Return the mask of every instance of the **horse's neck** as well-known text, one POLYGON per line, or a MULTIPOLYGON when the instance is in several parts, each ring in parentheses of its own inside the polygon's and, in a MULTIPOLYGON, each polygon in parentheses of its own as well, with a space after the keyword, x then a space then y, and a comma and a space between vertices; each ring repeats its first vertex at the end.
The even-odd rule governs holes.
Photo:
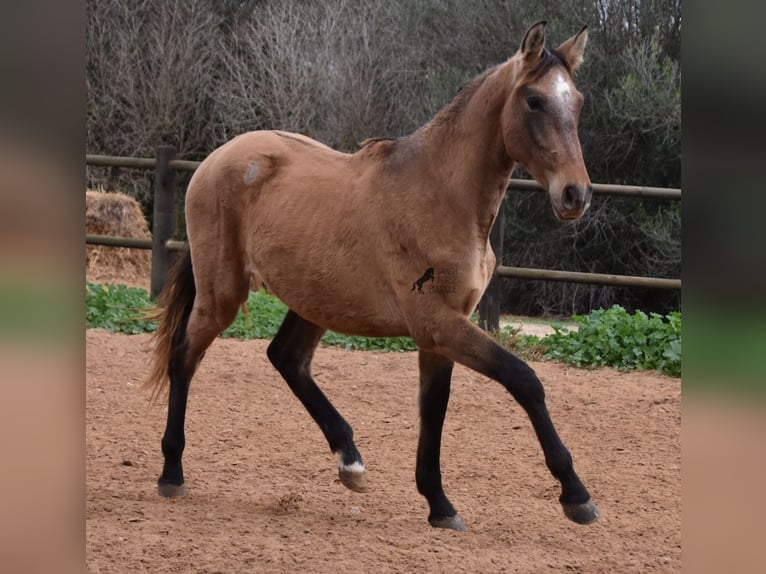
POLYGON ((431 166, 430 171, 439 182, 438 188, 433 191, 439 194, 441 199, 458 208, 464 221, 473 220, 482 234, 488 234, 505 192, 514 164, 506 153, 501 126, 502 111, 511 89, 510 70, 503 67, 499 67, 487 74, 481 82, 456 105, 457 100, 447 105, 434 119, 414 134, 419 138, 423 155, 431 166))

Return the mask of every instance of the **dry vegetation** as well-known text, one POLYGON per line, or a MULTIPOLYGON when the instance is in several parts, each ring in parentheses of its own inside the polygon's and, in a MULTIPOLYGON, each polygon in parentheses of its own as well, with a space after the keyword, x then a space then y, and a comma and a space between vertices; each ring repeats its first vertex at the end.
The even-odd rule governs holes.
MULTIPOLYGON (((122 193, 99 191, 86 191, 86 234, 92 234, 134 238, 150 238, 151 234, 139 203, 133 198, 122 193)), ((151 252, 147 250, 97 245, 86 245, 86 276, 89 280, 99 282, 126 281, 140 285, 146 282, 150 276, 151 252)))

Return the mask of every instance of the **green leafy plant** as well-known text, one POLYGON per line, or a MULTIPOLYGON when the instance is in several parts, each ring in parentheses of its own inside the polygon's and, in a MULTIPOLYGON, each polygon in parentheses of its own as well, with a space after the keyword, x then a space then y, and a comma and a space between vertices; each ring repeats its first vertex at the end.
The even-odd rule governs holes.
POLYGON ((412 338, 408 337, 372 338, 339 334, 334 332, 328 331, 322 339, 322 343, 326 345, 340 347, 349 350, 384 351, 389 352, 405 352, 418 350, 412 338))
POLYGON ((615 305, 608 309, 595 310, 586 316, 573 316, 578 328, 574 331, 554 326, 555 332, 541 340, 546 351, 543 358, 570 363, 579 366, 610 366, 622 369, 654 370, 673 376, 681 376, 681 313, 672 312, 665 316, 654 313, 648 314, 638 311, 631 315, 622 307, 615 305))
POLYGON ((156 322, 151 317, 150 309, 154 308, 147 292, 143 289, 128 287, 124 285, 98 284, 86 282, 86 327, 91 328, 102 328, 112 332, 131 334, 153 332, 156 328, 156 322))

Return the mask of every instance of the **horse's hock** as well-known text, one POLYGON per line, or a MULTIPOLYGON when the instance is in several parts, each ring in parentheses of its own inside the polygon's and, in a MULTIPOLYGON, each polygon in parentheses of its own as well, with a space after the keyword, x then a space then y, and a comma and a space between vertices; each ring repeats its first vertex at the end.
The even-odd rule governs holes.
MULTIPOLYGON (((86 191, 86 205, 85 230, 87 234, 146 239, 151 237, 148 224, 138 202, 130 196, 116 192, 86 191)), ((117 271, 138 277, 149 277, 151 262, 151 253, 146 250, 97 245, 86 245, 86 268, 88 275, 96 279, 110 279, 109 274, 117 271)))

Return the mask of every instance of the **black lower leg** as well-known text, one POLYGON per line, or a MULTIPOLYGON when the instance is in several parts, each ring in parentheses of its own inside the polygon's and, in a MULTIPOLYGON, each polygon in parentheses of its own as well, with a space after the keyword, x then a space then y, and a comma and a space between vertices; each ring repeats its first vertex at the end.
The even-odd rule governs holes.
POLYGON ((446 496, 443 489, 440 468, 440 448, 443 425, 449 398, 453 362, 439 355, 423 352, 419 353, 420 381, 419 407, 421 420, 416 465, 416 483, 419 491, 426 499, 429 505, 429 521, 432 525, 452 528, 460 530, 464 528, 455 509, 446 496))
POLYGON ((546 406, 543 386, 536 374, 528 365, 505 350, 499 349, 498 354, 498 364, 502 366, 499 379, 525 411, 529 417, 542 448, 544 454, 546 465, 555 478, 561 483, 562 491, 560 498, 561 503, 577 504, 584 503, 590 499, 589 493, 575 472, 571 456, 558 435, 546 406))
POLYGON ((297 371, 283 367, 277 367, 293 392, 299 399, 320 428, 325 436, 331 451, 339 454, 341 463, 347 466, 357 462, 361 464, 362 460, 353 440, 353 429, 334 407, 308 373, 297 371))
POLYGON ((576 522, 586 524, 596 519, 600 513, 591 500, 589 493, 575 472, 570 454, 561 441, 552 422, 545 403, 545 394, 541 382, 530 367, 505 349, 465 318, 456 316, 442 324, 437 334, 426 341, 432 343, 433 351, 441 354, 503 384, 529 416, 544 453, 546 465, 562 487, 560 499, 567 517, 576 522))
POLYGON ((182 456, 185 444, 184 424, 188 393, 191 374, 185 364, 187 344, 180 344, 173 351, 169 366, 170 387, 169 391, 168 414, 166 428, 161 442, 164 459, 163 470, 158 482, 159 493, 163 496, 176 496, 185 494, 182 461, 182 456))
POLYGON ((338 412, 316 384, 311 375, 310 367, 314 352, 325 330, 318 326, 303 319, 292 311, 288 312, 277 334, 268 348, 268 357, 323 432, 332 451, 339 454, 341 465, 350 466, 356 463, 362 465, 362 459, 354 443, 352 428, 338 412))

